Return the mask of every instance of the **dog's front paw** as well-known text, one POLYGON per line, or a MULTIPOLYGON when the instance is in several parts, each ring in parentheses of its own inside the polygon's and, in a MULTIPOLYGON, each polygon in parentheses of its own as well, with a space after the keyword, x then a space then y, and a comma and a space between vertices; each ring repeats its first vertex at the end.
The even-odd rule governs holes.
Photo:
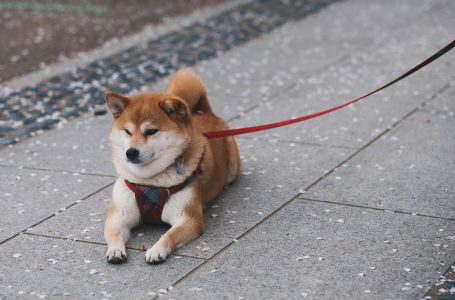
POLYGON ((107 252, 106 253, 106 257, 108 262, 114 264, 119 264, 125 262, 127 258, 126 251, 125 249, 115 248, 108 248, 107 252))
POLYGON ((169 255, 172 251, 173 250, 168 247, 164 247, 166 246, 161 242, 159 241, 149 249, 146 252, 145 259, 146 257, 146 262, 150 264, 158 264, 164 262, 169 255))

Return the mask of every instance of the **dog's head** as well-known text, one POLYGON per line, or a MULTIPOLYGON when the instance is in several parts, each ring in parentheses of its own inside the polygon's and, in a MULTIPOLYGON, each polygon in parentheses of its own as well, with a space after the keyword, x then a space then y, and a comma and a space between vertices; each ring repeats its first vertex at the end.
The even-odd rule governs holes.
POLYGON ((114 118, 110 138, 113 149, 113 159, 118 172, 122 175, 122 170, 126 170, 138 177, 148 178, 164 170, 180 156, 188 146, 191 139, 193 130, 190 110, 185 102, 177 97, 161 93, 144 93, 127 97, 111 92, 106 92, 105 99, 108 107, 114 118))

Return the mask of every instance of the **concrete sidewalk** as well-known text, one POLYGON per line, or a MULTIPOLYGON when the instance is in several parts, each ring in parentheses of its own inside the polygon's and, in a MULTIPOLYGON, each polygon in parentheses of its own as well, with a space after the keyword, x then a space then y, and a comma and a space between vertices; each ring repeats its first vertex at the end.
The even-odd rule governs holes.
MULTIPOLYGON (((238 137, 242 162, 242 175, 205 211, 207 230, 199 239, 175 252, 164 264, 150 266, 145 263, 143 248, 149 248, 168 228, 148 226, 137 228, 129 243, 127 264, 108 265, 104 258, 103 220, 115 177, 108 140, 111 117, 86 115, 0 151, 0 200, 4 204, 0 217, 0 298, 151 299, 157 296, 172 299, 410 299, 454 299, 454 282, 441 277, 455 261, 455 75, 454 68, 455 54, 453 50, 420 72, 381 93, 343 110, 299 124, 267 132, 238 137)), ((335 3, 298 21, 294 21, 211 60, 201 62, 193 68, 207 83, 210 101, 219 115, 229 120, 232 127, 254 125, 301 115, 328 107, 372 89, 406 71, 452 40, 455 35, 455 2, 447 0, 362 1, 350 0, 335 3)), ((147 87, 151 90, 162 89, 164 80, 147 87)))

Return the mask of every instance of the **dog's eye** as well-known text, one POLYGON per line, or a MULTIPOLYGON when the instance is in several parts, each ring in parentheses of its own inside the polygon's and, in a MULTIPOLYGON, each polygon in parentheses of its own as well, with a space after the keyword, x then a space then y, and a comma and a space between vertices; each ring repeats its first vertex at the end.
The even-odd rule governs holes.
POLYGON ((131 136, 132 135, 130 131, 129 130, 125 128, 124 131, 125 131, 127 135, 131 136))
POLYGON ((144 136, 150 136, 156 134, 158 131, 158 129, 148 129, 144 132, 144 136))

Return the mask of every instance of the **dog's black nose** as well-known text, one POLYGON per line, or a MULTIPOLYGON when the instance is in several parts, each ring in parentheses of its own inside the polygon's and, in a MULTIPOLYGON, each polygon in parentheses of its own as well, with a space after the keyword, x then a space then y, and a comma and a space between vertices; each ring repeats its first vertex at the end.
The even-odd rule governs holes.
POLYGON ((134 160, 138 158, 139 154, 139 150, 138 150, 135 148, 130 148, 126 151, 126 155, 129 160, 134 160))

